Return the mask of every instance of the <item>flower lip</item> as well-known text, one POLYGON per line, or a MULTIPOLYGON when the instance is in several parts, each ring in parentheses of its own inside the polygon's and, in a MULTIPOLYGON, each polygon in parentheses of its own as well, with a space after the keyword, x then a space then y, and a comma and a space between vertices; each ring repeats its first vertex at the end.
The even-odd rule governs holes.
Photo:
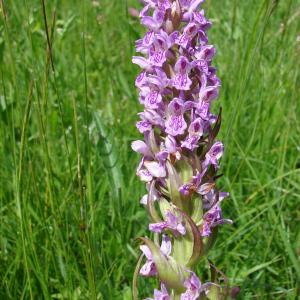
POLYGON ((166 172, 165 167, 164 167, 157 162, 155 161, 145 161, 145 163, 144 164, 149 173, 154 177, 159 178, 164 178, 166 176, 166 172))
POLYGON ((202 291, 202 286, 201 282, 194 272, 190 271, 191 275, 186 281, 185 279, 184 286, 186 287, 186 291, 181 296, 181 300, 194 300, 198 299, 199 296, 202 291))
POLYGON ((168 229, 172 231, 175 236, 179 235, 185 235, 186 233, 186 229, 183 223, 181 218, 177 216, 173 213, 173 212, 169 211, 165 214, 165 221, 158 223, 151 223, 149 226, 149 230, 158 233, 160 233, 166 229, 168 229))

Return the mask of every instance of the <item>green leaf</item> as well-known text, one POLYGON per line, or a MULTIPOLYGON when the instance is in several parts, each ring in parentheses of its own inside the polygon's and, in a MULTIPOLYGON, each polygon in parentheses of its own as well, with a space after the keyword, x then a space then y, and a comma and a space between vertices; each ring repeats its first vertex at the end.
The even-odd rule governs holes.
POLYGON ((170 195, 171 200, 174 204, 180 208, 182 208, 181 196, 179 190, 179 189, 182 184, 182 182, 176 170, 172 164, 168 161, 167 162, 166 167, 167 165, 168 175, 167 184, 170 195))
POLYGON ((199 231, 196 225, 192 219, 184 212, 180 210, 180 213, 183 217, 185 221, 186 233, 185 235, 176 237, 174 238, 173 253, 174 258, 181 264, 189 267, 193 267, 201 256, 203 252, 203 245, 201 236, 199 231))
MULTIPOLYGON (((155 183, 153 180, 150 186, 148 198, 147 205, 148 211, 150 216, 153 221, 158 223, 162 221, 156 210, 155 206, 154 195, 153 195, 155 183)), ((159 202, 161 201, 160 199, 159 202)))
POLYGON ((168 202, 165 198, 161 198, 159 201, 160 210, 163 217, 164 216, 166 215, 168 211, 173 211, 174 209, 170 202, 168 202))
POLYGON ((193 169, 190 164, 188 160, 188 159, 183 157, 183 159, 179 161, 176 162, 175 166, 178 171, 178 173, 181 179, 184 183, 188 182, 192 179, 193 175, 193 169))
POLYGON ((192 212, 191 217, 193 221, 197 224, 202 220, 203 214, 202 201, 199 196, 198 196, 191 198, 192 206, 192 212))
POLYGON ((184 217, 187 222, 186 226, 188 235, 192 236, 193 238, 193 249, 192 254, 187 265, 187 266, 191 267, 192 266, 196 263, 203 253, 203 244, 201 235, 199 230, 192 218, 183 212, 184 217))
POLYGON ((220 290, 220 287, 213 285, 210 288, 210 290, 208 294, 207 293, 207 298, 211 300, 221 300, 222 298, 220 290))

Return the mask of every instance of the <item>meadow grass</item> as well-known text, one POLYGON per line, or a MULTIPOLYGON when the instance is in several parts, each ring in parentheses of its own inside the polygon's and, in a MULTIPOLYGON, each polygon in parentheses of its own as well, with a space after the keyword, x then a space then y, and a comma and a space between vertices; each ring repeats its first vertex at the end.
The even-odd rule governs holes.
MULTIPOLYGON (((134 42, 144 32, 138 21, 127 14, 128 6, 140 7, 136 0, 63 1, 1 0, 0 47, 0 261, 0 299, 131 299, 131 285, 134 269, 139 253, 135 237, 147 235, 147 215, 138 202, 145 189, 134 173, 140 157, 130 150, 130 142, 140 137, 135 127, 136 113, 141 110, 133 81, 139 69, 131 64, 131 57, 134 53, 134 42)), ((222 162, 223 177, 220 185, 232 195, 224 205, 224 215, 234 220, 234 225, 221 227, 218 241, 209 257, 228 276, 231 286, 241 286, 241 291, 237 299, 298 299, 300 276, 299 252, 300 246, 300 155, 299 65, 300 61, 300 0, 242 0, 206 1, 207 14, 215 24, 210 33, 210 41, 217 46, 218 54, 215 63, 222 81, 221 97, 215 107, 223 106, 223 122, 220 139, 224 141, 226 152, 222 162)), ((141 294, 148 297, 153 289, 140 279, 141 294)))

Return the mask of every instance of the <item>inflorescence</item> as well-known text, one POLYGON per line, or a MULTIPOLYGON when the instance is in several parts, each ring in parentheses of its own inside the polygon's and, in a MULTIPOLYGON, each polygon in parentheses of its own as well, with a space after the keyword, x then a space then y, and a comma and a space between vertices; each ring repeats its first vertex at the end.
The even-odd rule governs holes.
POLYGON ((217 98, 221 83, 212 64, 212 60, 216 52, 214 46, 208 43, 207 32, 212 23, 204 17, 204 11, 199 8, 205 0, 142 0, 146 4, 140 13, 141 22, 148 30, 144 37, 136 42, 136 50, 142 56, 134 56, 132 61, 143 69, 134 82, 139 90, 139 100, 145 110, 139 114, 140 119, 137 123, 137 128, 144 135, 144 139, 132 142, 132 149, 141 154, 142 158, 136 173, 146 184, 148 193, 140 200, 149 213, 150 219, 149 230, 154 233, 154 242, 147 238, 141 238, 144 244, 139 247, 147 260, 138 272, 143 276, 157 276, 160 281, 160 290, 154 290, 154 300, 181 299, 220 299, 222 288, 215 282, 202 283, 195 273, 195 266, 207 253, 214 243, 219 225, 232 222, 223 218, 220 203, 228 194, 217 190, 216 183, 218 177, 219 162, 224 150, 223 143, 215 140, 221 125, 221 109, 218 115, 214 115, 210 110, 212 102, 217 98))

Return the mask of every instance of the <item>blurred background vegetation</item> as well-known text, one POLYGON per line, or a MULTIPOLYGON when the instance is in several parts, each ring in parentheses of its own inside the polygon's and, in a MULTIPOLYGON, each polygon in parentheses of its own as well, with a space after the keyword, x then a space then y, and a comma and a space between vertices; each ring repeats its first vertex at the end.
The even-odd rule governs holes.
MULTIPOLYGON (((131 279, 139 252, 134 237, 148 235, 146 213, 138 202, 145 189, 134 173, 140 157, 129 148, 131 141, 140 137, 135 127, 136 113, 142 109, 138 103, 134 80, 139 69, 130 62, 134 51, 134 41, 144 33, 139 21, 127 15, 128 7, 141 8, 138 0, 58 0, 48 1, 32 0, 1 0, 0 29, 0 279, 0 299, 131 299, 131 279)), ((223 159, 221 187, 232 195, 224 204, 224 215, 236 221, 233 226, 222 226, 217 243, 209 258, 228 276, 231 286, 240 286, 239 299, 297 299, 300 277, 299 253, 300 249, 300 141, 299 73, 300 51, 300 0, 208 0, 205 6, 214 26, 209 32, 210 42, 216 45, 218 53, 215 63, 223 83, 220 99, 215 108, 223 106, 223 124, 220 136, 226 147, 226 154, 223 159)), ((140 279, 141 296, 150 296, 156 282, 140 279)))

